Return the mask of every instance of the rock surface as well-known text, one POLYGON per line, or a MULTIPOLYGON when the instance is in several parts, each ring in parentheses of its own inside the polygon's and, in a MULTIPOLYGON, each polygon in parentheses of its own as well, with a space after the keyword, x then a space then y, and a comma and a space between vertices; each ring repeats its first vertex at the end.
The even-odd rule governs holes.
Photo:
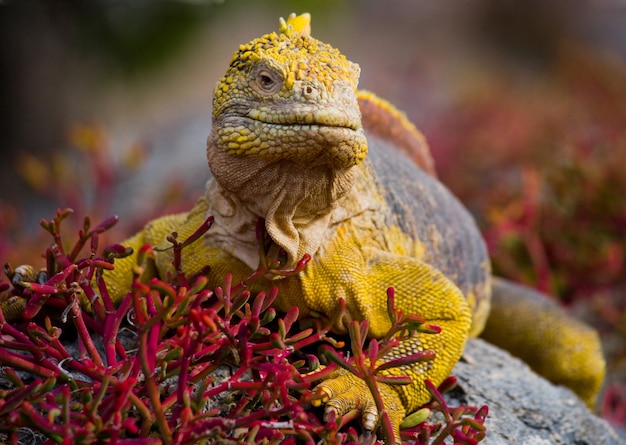
POLYGON ((489 413, 486 423, 487 436, 482 443, 487 445, 514 444, 542 445, 557 444, 595 445, 625 444, 607 422, 594 415, 569 389, 553 385, 533 372, 526 364, 502 350, 480 339, 468 341, 463 358, 454 369, 453 374, 458 377, 459 386, 448 394, 447 400, 453 407, 459 403, 477 406, 488 405, 489 413))

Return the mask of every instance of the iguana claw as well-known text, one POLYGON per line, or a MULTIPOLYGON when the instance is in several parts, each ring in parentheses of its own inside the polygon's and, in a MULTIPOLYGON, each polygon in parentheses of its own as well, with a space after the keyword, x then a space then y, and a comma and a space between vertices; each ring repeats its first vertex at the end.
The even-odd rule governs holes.
MULTIPOLYGON (((338 417, 342 416, 355 409, 361 413, 361 423, 365 434, 375 430, 380 420, 380 414, 372 394, 365 381, 345 370, 341 369, 330 378, 319 384, 315 389, 315 393, 321 396, 317 401, 317 405, 325 404, 325 421, 333 413, 338 417)), ((389 416, 396 443, 400 443, 399 427, 405 415, 405 410, 398 393, 389 385, 380 382, 377 386, 384 404, 384 408, 389 416)))

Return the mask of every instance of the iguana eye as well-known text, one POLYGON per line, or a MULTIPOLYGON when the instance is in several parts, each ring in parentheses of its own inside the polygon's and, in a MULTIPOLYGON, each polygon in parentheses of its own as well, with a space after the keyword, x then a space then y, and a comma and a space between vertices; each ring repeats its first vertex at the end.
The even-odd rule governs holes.
POLYGON ((254 89, 259 93, 263 95, 272 95, 279 91, 282 86, 282 78, 276 73, 267 69, 260 69, 255 73, 255 78, 253 84, 254 89))
POLYGON ((270 77, 268 75, 260 74, 258 78, 258 80, 260 84, 263 88, 269 89, 273 86, 274 82, 274 80, 270 77))

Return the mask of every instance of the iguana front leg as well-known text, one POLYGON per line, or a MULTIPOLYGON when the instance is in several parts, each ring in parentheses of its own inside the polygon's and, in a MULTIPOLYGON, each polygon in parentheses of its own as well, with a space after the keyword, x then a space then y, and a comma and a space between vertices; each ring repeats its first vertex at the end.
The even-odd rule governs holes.
MULTIPOLYGON (((404 341, 383 359, 390 360, 426 350, 433 350, 436 354, 435 359, 382 371, 388 375, 407 375, 411 377, 411 384, 402 386, 379 384, 381 394, 396 433, 405 414, 411 413, 430 399, 423 380, 430 379, 436 386, 447 377, 460 357, 469 334, 471 322, 471 311, 461 291, 439 271, 427 264, 414 258, 365 248, 353 250, 351 255, 345 248, 335 254, 329 253, 320 265, 316 265, 305 271, 302 280, 307 305, 313 309, 330 314, 337 310, 335 296, 343 296, 347 302, 347 319, 337 330, 344 330, 346 321, 351 319, 368 320, 370 324, 370 336, 379 338, 384 336, 391 326, 387 310, 386 291, 388 287, 395 287, 395 307, 405 314, 418 314, 426 319, 428 323, 439 326, 442 331, 438 334, 417 334, 404 341), (320 297, 328 294, 326 300, 320 297)), ((367 429, 374 429, 379 417, 373 397, 364 381, 348 373, 342 374, 321 383, 315 390, 325 394, 326 412, 334 411, 342 415, 355 408, 361 410, 363 426, 367 429)))

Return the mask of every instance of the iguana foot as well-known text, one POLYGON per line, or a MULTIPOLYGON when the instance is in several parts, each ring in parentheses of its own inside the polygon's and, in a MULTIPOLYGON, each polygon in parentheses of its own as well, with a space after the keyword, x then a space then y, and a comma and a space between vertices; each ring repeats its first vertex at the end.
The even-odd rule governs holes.
MULTIPOLYGON (((317 386, 313 392, 322 396, 315 405, 319 407, 323 402, 326 406, 325 413, 326 418, 334 412, 337 417, 342 416, 355 409, 361 413, 361 422, 366 436, 372 432, 378 425, 381 414, 376 405, 373 395, 364 380, 341 368, 329 378, 317 386)), ((405 415, 405 409, 398 394, 391 386, 384 383, 377 383, 385 411, 388 413, 396 443, 400 443, 399 427, 405 415)))

